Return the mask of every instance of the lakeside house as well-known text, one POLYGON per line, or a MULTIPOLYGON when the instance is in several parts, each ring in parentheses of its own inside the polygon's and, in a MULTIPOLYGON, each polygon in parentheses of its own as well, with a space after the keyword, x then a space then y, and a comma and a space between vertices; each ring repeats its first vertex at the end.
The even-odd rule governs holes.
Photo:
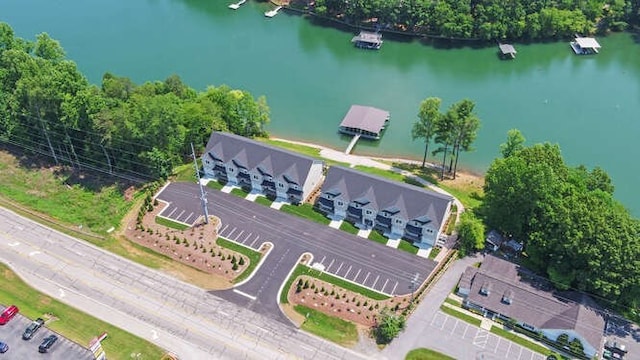
POLYGON ((468 267, 461 277, 458 287, 458 294, 464 297, 463 307, 473 310, 489 318, 515 322, 524 329, 540 333, 554 342, 562 334, 567 334, 570 342, 576 339, 581 342, 586 356, 591 358, 596 355, 601 344, 605 325, 604 316, 599 306, 586 294, 575 292, 561 292, 554 290, 549 282, 516 264, 491 255, 484 259, 479 268, 472 266, 468 267))
POLYGON ((451 196, 420 188, 415 186, 386 179, 339 166, 333 166, 329 168, 316 205, 319 210, 332 219, 344 219, 361 229, 374 229, 379 231, 389 238, 403 238, 411 242, 419 248, 429 250, 433 247, 442 232, 450 213, 453 200, 451 196))
POLYGON ((376 140, 381 138, 381 132, 385 129, 389 122, 390 115, 388 111, 369 106, 356 105, 352 105, 343 119, 339 126, 339 132, 349 135, 359 135, 363 137, 376 140))
POLYGON ((204 176, 239 186, 247 190, 261 193, 269 197, 287 201, 293 204, 302 203, 308 199, 312 192, 318 188, 323 179, 323 161, 289 151, 234 134, 222 132, 212 132, 202 157, 204 176))

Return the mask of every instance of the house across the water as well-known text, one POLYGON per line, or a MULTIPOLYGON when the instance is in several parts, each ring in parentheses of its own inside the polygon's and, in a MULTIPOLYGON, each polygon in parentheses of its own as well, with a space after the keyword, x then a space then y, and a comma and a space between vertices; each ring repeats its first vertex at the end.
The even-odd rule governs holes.
POLYGON ((368 49, 380 49, 382 42, 382 34, 375 32, 361 31, 359 35, 353 37, 351 41, 355 44, 356 47, 368 49))
POLYGON ((595 38, 586 37, 582 37, 576 36, 574 41, 570 42, 571 47, 576 54, 581 55, 597 54, 601 47, 595 38))

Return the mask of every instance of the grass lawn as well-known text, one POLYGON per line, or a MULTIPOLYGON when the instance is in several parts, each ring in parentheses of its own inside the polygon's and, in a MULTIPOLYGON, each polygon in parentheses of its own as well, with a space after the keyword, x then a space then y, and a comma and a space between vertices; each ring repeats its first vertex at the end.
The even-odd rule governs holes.
POLYGON ((466 322, 479 327, 481 324, 481 320, 479 319, 451 308, 443 305, 440 308, 443 312, 466 322))
POLYGON ((444 302, 458 307, 461 306, 461 303, 453 299, 447 297, 444 302))
POLYGON ((356 235, 358 233, 359 229, 352 224, 347 221, 343 221, 341 225, 340 226, 340 230, 356 235))
POLYGON ((428 258, 431 259, 435 259, 439 253, 440 253, 441 249, 440 247, 434 247, 429 254, 428 258))
POLYGON ((516 343, 531 350, 547 356, 553 353, 553 351, 545 347, 533 342, 519 336, 514 332, 507 331, 501 328, 492 325, 490 332, 516 343))
POLYGON ((386 170, 367 166, 358 165, 354 167, 356 170, 375 175, 400 182, 405 182, 405 176, 401 174, 394 172, 390 170, 386 170))
POLYGON ((303 145, 290 143, 288 142, 268 139, 260 138, 256 138, 255 140, 261 141, 267 144, 289 150, 298 153, 311 157, 316 158, 320 158, 320 149, 314 147, 303 145))
POLYGON ((244 198, 248 195, 248 192, 247 192, 240 188, 235 187, 231 190, 231 194, 232 194, 239 197, 244 198))
POLYGON ((181 231, 190 228, 187 225, 173 221, 169 219, 157 216, 155 218, 155 223, 164 226, 181 231))
MULTIPOLYGON (((179 166, 173 169, 172 179, 170 180, 177 182, 186 182, 197 183, 197 180, 194 165, 191 161, 190 163, 179 166)), ((198 159, 198 165, 201 166, 201 160, 198 159)))
POLYGON ((330 316, 311 308, 300 305, 295 305, 294 310, 307 318, 302 325, 302 329, 323 338, 341 345, 345 346, 354 344, 358 339, 357 327, 352 323, 339 318, 330 316))
POLYGON ((2 291, 0 291, 0 303, 17 305, 24 316, 34 319, 46 313, 50 313, 59 319, 47 323, 47 327, 84 346, 88 346, 89 342, 95 337, 106 331, 108 335, 108 339, 102 343, 107 355, 111 359, 129 359, 132 353, 142 353, 141 358, 150 359, 160 359, 164 350, 136 336, 93 317, 83 312, 62 303, 33 289, 23 282, 19 277, 3 264, 0 264, 0 278, 2 282, 2 291))
POLYGON ((375 230, 373 230, 369 235, 368 239, 369 239, 384 245, 388 242, 388 239, 385 237, 379 232, 375 230))
POLYGON ((412 254, 417 254, 419 249, 420 248, 415 247, 412 243, 406 240, 402 239, 399 244, 397 249, 408 252, 412 254))
POLYGON ((451 235, 455 229, 457 217, 457 211, 455 212, 452 211, 449 219, 448 220, 447 226, 445 230, 445 232, 447 235, 451 235))
POLYGON ((306 203, 298 206, 286 204, 282 206, 280 210, 284 212, 313 221, 320 224, 327 225, 330 223, 330 219, 315 210, 311 204, 306 203))
POLYGON ((244 255, 249 258, 249 265, 244 272, 237 277, 234 281, 236 283, 240 282, 245 279, 254 271, 257 266, 259 262, 261 257, 261 253, 241 245, 232 242, 219 237, 216 241, 218 245, 231 250, 235 251, 244 255))
POLYGON ((404 360, 455 360, 455 358, 451 357, 430 349, 423 348, 419 348, 410 351, 406 356, 404 360))
POLYGON ((222 189, 224 185, 217 181, 210 181, 207 183, 207 187, 218 190, 220 190, 222 189))
POLYGON ((262 196, 258 196, 255 200, 256 203, 269 207, 273 202, 269 199, 266 197, 262 196))
POLYGON ((389 298, 389 296, 376 292, 353 283, 349 282, 326 273, 316 270, 304 265, 297 265, 291 275, 286 282, 280 297, 280 303, 288 303, 287 294, 292 285, 294 280, 300 275, 304 275, 316 278, 335 285, 342 288, 362 295, 374 300, 384 300, 389 298))

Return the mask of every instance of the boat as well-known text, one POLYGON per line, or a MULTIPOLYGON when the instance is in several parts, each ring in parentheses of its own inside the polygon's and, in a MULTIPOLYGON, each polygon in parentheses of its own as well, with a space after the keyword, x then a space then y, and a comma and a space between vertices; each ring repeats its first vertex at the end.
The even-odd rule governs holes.
POLYGON ((274 9, 266 12, 265 12, 264 16, 271 18, 277 15, 278 11, 282 9, 282 6, 279 6, 274 9))
POLYGON ((380 49, 383 42, 382 39, 382 34, 375 32, 361 31, 359 35, 353 37, 351 41, 355 44, 355 46, 359 48, 370 49, 376 49, 374 50, 380 49))
POLYGON ((235 10, 236 10, 247 1, 245 0, 240 0, 239 2, 228 5, 228 8, 235 10))

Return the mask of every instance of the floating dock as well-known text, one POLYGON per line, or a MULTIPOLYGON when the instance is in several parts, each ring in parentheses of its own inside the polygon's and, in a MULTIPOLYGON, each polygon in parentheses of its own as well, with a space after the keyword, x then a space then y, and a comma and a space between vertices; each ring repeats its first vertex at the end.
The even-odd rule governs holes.
POLYGON ((581 37, 576 35, 575 40, 569 43, 575 54, 579 55, 583 55, 598 54, 599 50, 601 47, 599 43, 597 42, 595 38, 585 37, 581 37))
POLYGON ((367 49, 374 49, 376 50, 380 49, 383 42, 382 39, 382 34, 375 32, 361 31, 359 35, 353 37, 351 41, 355 44, 356 47, 367 49))
POLYGON ((266 12, 264 13, 265 17, 271 18, 277 15, 279 10, 283 9, 282 8, 282 6, 279 6, 274 9, 266 12))
POLYGON ((240 0, 239 2, 228 5, 228 8, 235 10, 236 10, 247 1, 245 0, 240 0))
POLYGON ((515 49, 513 45, 509 44, 499 44, 499 49, 501 57, 501 58, 506 59, 515 59, 517 51, 515 49))

